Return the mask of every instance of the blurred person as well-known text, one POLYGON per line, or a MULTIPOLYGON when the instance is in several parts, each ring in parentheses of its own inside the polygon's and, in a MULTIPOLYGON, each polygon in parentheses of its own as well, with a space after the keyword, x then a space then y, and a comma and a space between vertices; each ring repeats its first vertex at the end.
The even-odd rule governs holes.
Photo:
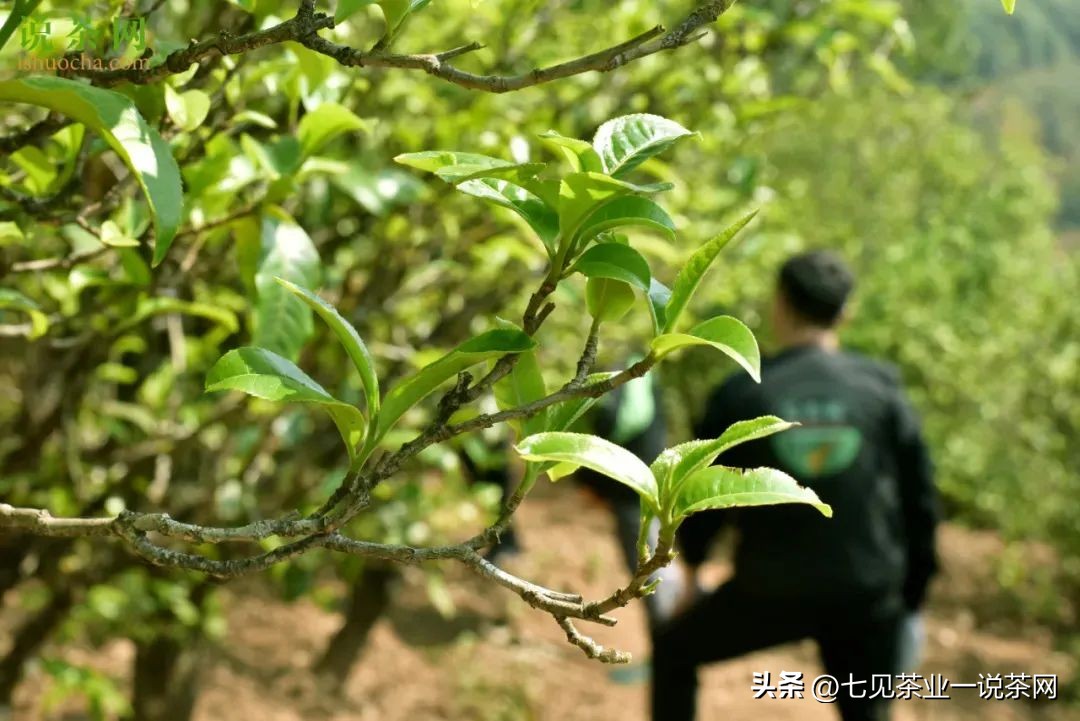
MULTIPOLYGON (((717 462, 738 467, 768 466, 787 472, 834 508, 831 520, 805 505, 784 505, 714 511, 692 516, 679 531, 682 556, 688 566, 687 591, 695 590, 697 570, 706 557, 708 545, 724 525, 735 529, 734 575, 716 590, 699 597, 654 637, 652 716, 655 721, 687 721, 695 717, 698 666, 809 637, 817 641, 825 671, 840 682, 836 703, 844 721, 881 721, 889 716, 888 699, 873 697, 873 675, 894 677, 909 660, 914 614, 919 611, 936 566, 935 535, 938 513, 930 459, 915 415, 905 398, 895 369, 840 347, 837 333, 855 279, 843 260, 829 251, 815 251, 792 257, 781 267, 770 320, 780 352, 764 361, 760 385, 739 373, 724 383, 710 396, 696 437, 716 438, 732 423, 772 413, 802 426, 733 448, 717 462)), ((762 686, 776 685, 781 669, 759 669, 772 675, 762 686)), ((805 697, 810 698, 814 675, 804 671, 805 697)), ((746 694, 754 693, 755 679, 747 678, 746 694)))

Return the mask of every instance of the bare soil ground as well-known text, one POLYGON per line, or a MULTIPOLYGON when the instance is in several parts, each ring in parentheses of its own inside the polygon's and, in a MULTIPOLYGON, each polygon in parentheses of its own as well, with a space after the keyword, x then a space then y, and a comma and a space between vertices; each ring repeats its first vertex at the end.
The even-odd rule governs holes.
MULTIPOLYGON (((587 660, 546 614, 533 611, 512 595, 476 579, 461 568, 446 567, 450 590, 459 611, 453 619, 440 618, 425 595, 422 572, 411 568, 398 591, 394 612, 379 622, 341 697, 325 693, 309 669, 341 618, 307 600, 289 604, 274 599, 257 581, 231 588, 228 600, 230 629, 227 642, 213 651, 196 712, 196 721, 552 721, 645 721, 646 684, 620 685, 610 680, 611 667, 587 660)), ((1055 651, 1050 631, 1010 621, 995 574, 993 561, 1003 545, 991 534, 946 527, 942 541, 945 569, 934 589, 928 620, 928 645, 922 674, 939 673, 954 682, 976 682, 980 673, 1058 673, 1063 681, 1076 672, 1077 660, 1055 651)), ((581 495, 567 487, 540 489, 519 514, 526 552, 514 560, 511 569, 549 587, 583 592, 588 597, 602 596, 626 579, 609 518, 601 509, 580 513, 581 495)), ((781 647, 706 669, 702 677, 701 719, 819 721, 837 718, 834 708, 811 700, 754 700, 751 688, 754 671, 802 671, 809 680, 821 672, 812 642, 781 647)), ((1021 700, 981 700, 974 689, 952 690, 952 700, 910 700, 896 703, 895 721, 1062 721, 1080 719, 1080 711, 1058 702, 1033 703, 1021 700)), ((598 641, 632 651, 637 661, 649 657, 642 610, 633 606, 620 612, 617 628, 585 627, 598 641)), ((70 647, 49 650, 76 662, 90 664, 121 680, 126 676, 132 653, 129 642, 117 641, 101 649, 70 647)), ((48 717, 39 710, 45 679, 33 669, 18 692, 15 720, 88 719, 75 703, 48 717)), ((716 566, 712 575, 722 578, 726 569, 716 566)))

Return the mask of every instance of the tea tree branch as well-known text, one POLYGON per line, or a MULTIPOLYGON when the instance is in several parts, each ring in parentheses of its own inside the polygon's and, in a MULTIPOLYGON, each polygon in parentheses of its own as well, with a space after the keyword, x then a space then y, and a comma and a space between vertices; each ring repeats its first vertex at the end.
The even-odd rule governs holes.
MULTIPOLYGON (((333 42, 319 35, 319 31, 335 27, 333 16, 315 11, 312 0, 303 0, 295 16, 272 27, 235 36, 222 32, 215 37, 193 43, 168 55, 162 63, 149 68, 136 66, 107 70, 81 69, 69 72, 89 78, 95 85, 110 86, 124 82, 143 84, 158 82, 171 75, 186 71, 192 65, 226 55, 239 55, 272 45, 295 41, 348 67, 387 68, 422 71, 447 82, 470 89, 494 93, 505 93, 585 73, 608 72, 650 55, 675 49, 701 38, 701 29, 715 21, 734 4, 735 0, 713 0, 701 4, 671 30, 656 26, 639 35, 599 51, 564 62, 515 75, 480 75, 457 68, 450 61, 481 49, 484 45, 475 42, 440 52, 415 54, 392 54, 379 44, 369 52, 333 42)), ((4 147, 6 141, 0 138, 0 147, 4 147)))

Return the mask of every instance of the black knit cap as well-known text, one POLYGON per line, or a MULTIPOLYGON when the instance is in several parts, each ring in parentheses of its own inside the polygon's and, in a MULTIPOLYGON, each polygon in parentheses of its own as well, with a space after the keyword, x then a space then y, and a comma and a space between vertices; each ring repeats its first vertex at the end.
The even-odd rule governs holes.
POLYGON ((780 271, 779 278, 780 289, 794 311, 809 321, 822 326, 832 326, 838 321, 847 299, 855 284, 854 275, 841 257, 830 250, 814 250, 794 256, 785 262, 780 271))

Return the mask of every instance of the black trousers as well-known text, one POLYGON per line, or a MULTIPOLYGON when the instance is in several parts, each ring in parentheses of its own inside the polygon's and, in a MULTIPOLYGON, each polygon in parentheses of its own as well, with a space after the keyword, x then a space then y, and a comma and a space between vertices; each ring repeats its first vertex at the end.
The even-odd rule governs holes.
MULTIPOLYGON (((750 595, 730 581, 661 628, 654 638, 652 705, 652 721, 691 721, 695 718, 698 667, 789 642, 813 638, 819 645, 825 672, 843 683, 853 679, 866 681, 855 687, 839 687, 835 704, 844 721, 888 721, 888 699, 869 699, 872 674, 895 675, 901 612, 894 604, 885 602, 830 604, 764 598, 750 595), (851 698, 865 692, 865 698, 851 698)), ((815 675, 810 669, 759 669, 772 674, 771 684, 776 686, 780 671, 804 671, 805 698, 812 699, 811 688, 815 675)), ((784 703, 788 701, 761 698, 761 711, 754 719, 768 719, 770 703, 784 703)), ((746 678, 746 694, 752 694, 753 678, 746 678)))

